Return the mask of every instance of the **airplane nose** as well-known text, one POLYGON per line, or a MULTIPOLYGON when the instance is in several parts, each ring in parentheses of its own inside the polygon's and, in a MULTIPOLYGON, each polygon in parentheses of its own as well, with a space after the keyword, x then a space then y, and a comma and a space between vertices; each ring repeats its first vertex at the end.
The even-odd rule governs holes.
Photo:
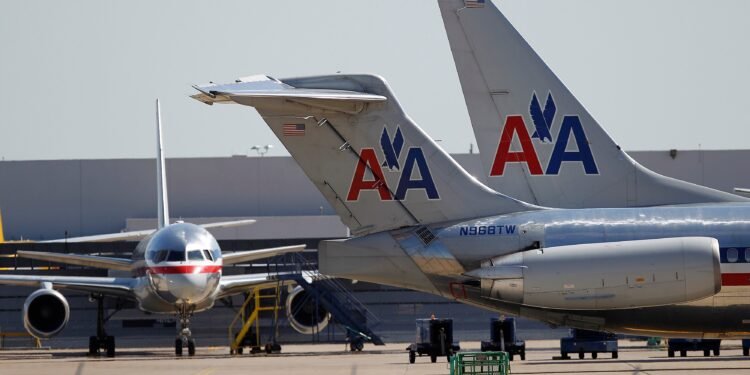
POLYGON ((176 299, 181 302, 189 302, 194 303, 205 295, 207 285, 206 274, 174 274, 172 275, 168 275, 167 278, 169 293, 176 299))

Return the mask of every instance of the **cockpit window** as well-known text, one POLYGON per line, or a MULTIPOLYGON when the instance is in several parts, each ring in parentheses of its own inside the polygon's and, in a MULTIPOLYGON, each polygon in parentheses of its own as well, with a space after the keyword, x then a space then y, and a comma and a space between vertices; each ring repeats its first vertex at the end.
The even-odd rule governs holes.
POLYGON ((170 250, 167 259, 167 261, 173 262, 178 261, 185 261, 185 252, 180 250, 170 250))
POLYGON ((188 252, 188 260, 192 260, 191 261, 195 260, 200 261, 200 260, 204 260, 201 250, 192 250, 188 252))
POLYGON ((162 262, 166 260, 167 256, 168 256, 169 250, 160 250, 156 251, 150 252, 150 260, 156 263, 162 262))
POLYGON ((210 251, 208 250, 203 250, 203 253, 206 259, 210 261, 214 261, 213 257, 210 251))

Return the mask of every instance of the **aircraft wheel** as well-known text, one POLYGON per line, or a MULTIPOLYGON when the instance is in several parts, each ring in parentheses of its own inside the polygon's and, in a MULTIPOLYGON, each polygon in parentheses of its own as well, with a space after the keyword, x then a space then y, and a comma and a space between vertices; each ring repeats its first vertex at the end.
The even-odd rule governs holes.
POLYGON ((359 351, 361 352, 364 346, 364 344, 363 342, 359 340, 355 340, 350 343, 350 351, 352 352, 359 351))
POLYGON ((105 345, 106 347, 106 356, 110 358, 116 357, 115 356, 115 340, 114 336, 107 336, 105 345))
POLYGON ((188 355, 190 356, 194 356, 195 354, 195 340, 191 338, 188 342, 188 355))
POLYGON ((412 350, 410 350, 409 353, 409 363, 413 364, 414 362, 415 364, 416 354, 413 350, 412 350))
POLYGON ((182 356, 183 343, 181 338, 177 338, 175 341, 175 355, 178 356, 182 356))

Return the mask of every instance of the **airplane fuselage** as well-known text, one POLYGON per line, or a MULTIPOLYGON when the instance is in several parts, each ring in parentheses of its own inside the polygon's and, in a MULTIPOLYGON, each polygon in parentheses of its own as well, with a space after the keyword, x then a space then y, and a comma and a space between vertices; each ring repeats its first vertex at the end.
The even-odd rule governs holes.
POLYGON ((221 251, 215 238, 205 229, 191 223, 176 223, 160 229, 140 242, 133 253, 133 266, 130 274, 135 278, 135 293, 139 309, 153 313, 174 313, 178 307, 185 306, 197 312, 211 308, 218 293, 222 272, 222 260, 221 251))
MULTIPOLYGON (((529 317, 553 324, 646 335, 698 337, 750 337, 750 204, 723 204, 619 209, 555 209, 531 211, 430 226, 435 239, 425 244, 413 228, 396 230, 346 241, 337 246, 322 245, 320 259, 321 273, 421 290, 462 302, 493 310, 529 317), (488 296, 477 283, 466 277, 466 273, 479 268, 489 259, 526 251, 542 252, 547 248, 575 245, 696 236, 718 239, 718 260, 720 268, 720 290, 717 294, 684 303, 615 309, 546 308, 488 296), (378 267, 372 263, 374 256, 382 256, 389 264, 404 263, 404 267, 378 267), (359 257, 346 257, 346 249, 358 253, 359 257)), ((564 281, 569 275, 560 275, 560 283, 564 285, 563 298, 597 298, 588 290, 579 290, 580 285, 564 281)), ((626 283, 625 290, 606 295, 609 299, 623 298, 629 289, 626 283)), ((629 279, 630 288, 641 288, 652 281, 649 275, 642 286, 629 279)), ((553 274, 557 271, 554 264, 542 273, 553 274)), ((631 277, 639 277, 637 267, 631 277)), ((643 259, 645 269, 650 259, 643 259)), ((674 258, 675 264, 685 261, 674 258)), ((581 269, 586 269, 585 259, 581 269)))

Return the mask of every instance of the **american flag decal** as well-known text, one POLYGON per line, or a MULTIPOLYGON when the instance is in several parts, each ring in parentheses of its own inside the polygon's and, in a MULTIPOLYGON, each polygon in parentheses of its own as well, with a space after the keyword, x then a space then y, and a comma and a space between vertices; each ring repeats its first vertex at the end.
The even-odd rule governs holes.
POLYGON ((465 3, 465 7, 470 8, 480 8, 484 7, 485 1, 486 0, 465 0, 464 3, 465 3))
POLYGON ((305 134, 305 124, 284 124, 282 128, 282 134, 285 136, 304 136, 305 134))

